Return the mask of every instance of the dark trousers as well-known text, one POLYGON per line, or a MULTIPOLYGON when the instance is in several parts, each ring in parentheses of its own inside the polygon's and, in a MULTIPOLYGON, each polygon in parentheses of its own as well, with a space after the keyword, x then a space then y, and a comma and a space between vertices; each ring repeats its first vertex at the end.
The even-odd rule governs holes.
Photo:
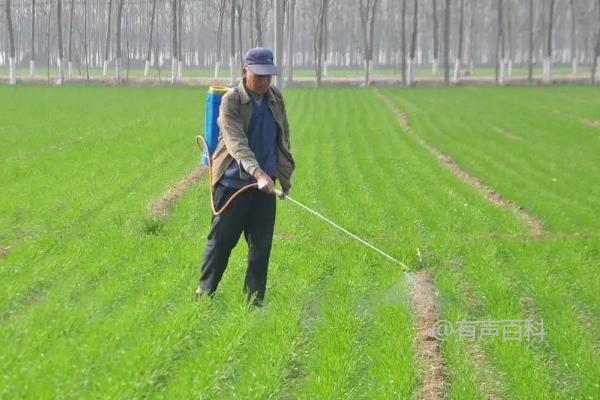
MULTIPOLYGON (((202 293, 210 294, 214 293, 225 271, 231 251, 236 245, 242 232, 249 247, 244 290, 249 296, 256 295, 255 304, 261 305, 265 295, 268 266, 273 235, 276 210, 276 196, 253 188, 246 191, 232 201, 228 208, 218 216, 213 216, 211 230, 208 236, 208 240, 200 273, 199 287, 202 293)), ((219 209, 238 190, 217 184, 214 190, 215 209, 219 209)))

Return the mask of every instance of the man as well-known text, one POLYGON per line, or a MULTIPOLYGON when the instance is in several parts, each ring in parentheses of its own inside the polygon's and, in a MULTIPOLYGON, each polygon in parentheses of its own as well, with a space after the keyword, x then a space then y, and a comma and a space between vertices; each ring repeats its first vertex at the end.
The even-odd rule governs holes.
POLYGON ((295 166, 294 160, 290 152, 289 129, 283 98, 279 90, 271 85, 271 76, 279 73, 274 63, 272 50, 264 48, 253 48, 246 53, 242 82, 236 87, 229 90, 223 97, 217 122, 220 129, 219 140, 213 156, 212 171, 215 208, 220 209, 232 195, 248 184, 257 183, 258 189, 254 188, 242 192, 220 215, 214 215, 201 269, 199 286, 195 293, 197 297, 214 293, 225 271, 230 254, 243 232, 249 248, 244 290, 255 306, 261 306, 265 296, 268 266, 274 227, 276 207, 274 183, 279 178, 283 195, 288 194, 291 187, 291 176, 295 166))

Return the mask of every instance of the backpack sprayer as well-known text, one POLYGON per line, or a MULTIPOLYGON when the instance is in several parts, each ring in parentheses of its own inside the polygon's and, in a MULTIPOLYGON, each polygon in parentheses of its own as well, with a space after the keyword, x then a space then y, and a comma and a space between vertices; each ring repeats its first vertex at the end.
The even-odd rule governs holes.
MULTIPOLYGON (((225 211, 236 198, 244 192, 250 189, 258 188, 258 184, 254 183, 244 186, 236 191, 219 210, 215 208, 213 193, 212 156, 217 144, 219 132, 217 121, 221 99, 223 94, 227 92, 228 88, 223 86, 211 86, 207 94, 205 128, 205 138, 201 134, 197 138, 197 143, 202 153, 202 164, 208 166, 211 207, 214 215, 218 215, 225 211)), ((284 195, 280 190, 275 188, 274 191, 282 199, 287 199, 301 208, 333 226, 350 237, 365 245, 399 266, 404 272, 411 272, 411 269, 401 261, 395 258, 373 245, 342 227, 320 213, 312 209, 287 195, 284 195)))

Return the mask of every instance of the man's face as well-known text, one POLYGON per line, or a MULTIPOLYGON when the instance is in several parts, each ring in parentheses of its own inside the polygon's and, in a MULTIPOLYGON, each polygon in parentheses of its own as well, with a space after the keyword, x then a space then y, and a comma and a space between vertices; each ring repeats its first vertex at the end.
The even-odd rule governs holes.
POLYGON ((253 73, 246 67, 246 88, 260 95, 266 94, 271 83, 271 75, 257 75, 253 73))

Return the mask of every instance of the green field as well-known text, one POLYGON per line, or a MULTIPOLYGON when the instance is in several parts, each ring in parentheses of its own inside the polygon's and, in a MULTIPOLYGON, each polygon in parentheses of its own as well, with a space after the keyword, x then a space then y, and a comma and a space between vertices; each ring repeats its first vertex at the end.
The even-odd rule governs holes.
MULTIPOLYGON (((265 307, 248 311, 242 293, 246 249, 243 243, 235 250, 216 298, 191 302, 211 215, 205 177, 177 202, 166 220, 149 219, 146 206, 198 165, 199 153, 193 140, 203 123, 203 88, 0 87, 0 242, 4 255, 0 255, 0 397, 5 398, 382 398, 411 398, 419 392, 428 368, 416 358, 415 319, 409 300, 410 274, 287 202, 280 202, 265 307)), ((431 269, 439 293, 441 320, 544 320, 545 337, 510 341, 489 336, 472 342, 454 335, 441 343, 448 398, 598 398, 600 394, 600 302, 597 295, 600 285, 599 196, 600 129, 585 121, 600 121, 600 88, 587 87, 552 87, 544 88, 453 88, 379 89, 407 113, 413 133, 403 131, 394 112, 370 89, 291 89, 285 92, 297 169, 291 195, 417 269, 431 269), (448 154, 464 169, 542 220, 546 233, 538 237, 510 210, 493 205, 431 155, 420 139, 448 154)))
MULTIPOLYGON (((356 68, 336 68, 330 67, 324 78, 349 78, 358 79, 364 77, 364 69, 356 68)), ((372 73, 372 77, 379 79, 390 78, 401 79, 401 73, 400 68, 376 67, 372 73)), ((215 70, 209 69, 185 67, 183 71, 184 78, 212 78, 215 70)), ((149 70, 148 76, 157 78, 170 79, 171 71, 170 65, 164 65, 160 70, 154 67, 149 70)), ((475 67, 472 76, 493 78, 495 74, 494 68, 484 67, 475 67)), ((315 78, 315 70, 310 68, 295 68, 293 77, 300 78, 315 78)), ((572 70, 570 66, 557 65, 553 69, 553 76, 572 76, 572 70)), ((431 67, 418 67, 415 72, 416 78, 432 78, 432 72, 431 67)), ((512 71, 512 77, 527 77, 528 72, 527 67, 515 66, 512 71)), ((579 65, 577 73, 577 77, 589 77, 591 72, 591 65, 579 65)), ((80 69, 73 66, 73 75, 78 78, 86 78, 86 72, 84 66, 80 69)), ((128 76, 138 78, 144 76, 144 69, 131 68, 128 76)), ((48 72, 46 67, 40 65, 36 70, 36 78, 42 78, 47 77, 48 72)), ((89 68, 90 78, 97 78, 102 77, 102 68, 89 68)), ((230 69, 226 67, 220 69, 218 77, 226 79, 230 77, 230 69)), ((21 77, 29 77, 29 68, 17 68, 17 75, 21 77)), ((536 78, 542 77, 542 66, 535 66, 533 73, 536 78)), ((8 77, 8 68, 4 65, 0 70, 0 77, 8 77)), ((115 77, 115 67, 111 65, 107 72, 107 77, 115 77)), ((55 79, 58 75, 58 69, 54 67, 49 70, 51 77, 55 79)), ((443 69, 438 69, 436 77, 443 78, 443 69)), ((453 77, 454 69, 452 64, 450 73, 453 77)), ((126 78, 126 68, 121 74, 126 78)), ((240 73, 236 69, 236 74, 240 73)))

